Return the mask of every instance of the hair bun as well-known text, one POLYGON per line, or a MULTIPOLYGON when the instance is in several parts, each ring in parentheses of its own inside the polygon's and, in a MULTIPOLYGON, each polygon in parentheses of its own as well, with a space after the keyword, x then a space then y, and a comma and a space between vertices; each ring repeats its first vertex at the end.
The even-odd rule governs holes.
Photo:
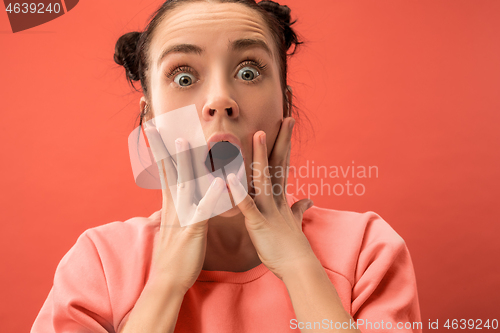
MULTIPOLYGON (((288 51, 292 44, 298 45, 303 43, 298 40, 297 35, 291 27, 296 21, 291 22, 291 9, 285 5, 281 5, 275 1, 269 0, 262 0, 257 4, 267 12, 273 15, 279 22, 283 30, 285 44, 288 51)), ((291 54, 295 53, 295 51, 291 54)))
POLYGON ((136 81, 140 80, 139 74, 138 61, 137 45, 142 34, 139 32, 130 32, 121 36, 117 41, 115 47, 114 61, 119 65, 123 66, 126 70, 127 79, 130 81, 136 81))
POLYGON ((258 3, 259 5, 267 11, 273 14, 282 23, 290 25, 291 17, 290 12, 291 14, 291 10, 288 6, 284 5, 281 5, 271 0, 263 0, 258 3))

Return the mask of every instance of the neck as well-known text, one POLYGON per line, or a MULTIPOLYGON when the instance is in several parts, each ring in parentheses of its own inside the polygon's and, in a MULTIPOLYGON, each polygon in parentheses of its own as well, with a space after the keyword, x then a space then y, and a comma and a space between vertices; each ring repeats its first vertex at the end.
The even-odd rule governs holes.
POLYGON ((241 272, 246 271, 255 267, 261 263, 259 258, 248 233, 246 229, 243 215, 240 211, 237 215, 230 217, 215 216, 208 221, 207 247, 203 270, 209 270, 241 272))

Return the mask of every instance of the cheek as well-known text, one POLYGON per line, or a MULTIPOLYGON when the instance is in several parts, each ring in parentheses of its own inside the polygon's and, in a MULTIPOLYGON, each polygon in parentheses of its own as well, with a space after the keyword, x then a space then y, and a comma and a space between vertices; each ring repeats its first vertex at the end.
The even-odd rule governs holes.
POLYGON ((156 73, 152 74, 151 83, 152 88, 151 93, 152 103, 157 115, 170 111, 178 109, 194 103, 191 99, 190 95, 185 94, 176 92, 169 84, 166 79, 160 71, 156 73))
POLYGON ((259 94, 250 94, 244 97, 244 105, 240 104, 240 108, 247 111, 250 116, 246 116, 245 123, 251 124, 252 134, 259 130, 263 130, 266 134, 267 139, 268 155, 271 150, 278 134, 283 117, 283 108, 282 93, 279 87, 279 83, 274 83, 263 89, 259 89, 259 94))
POLYGON ((283 107, 281 91, 275 89, 273 93, 268 93, 268 95, 260 101, 260 105, 259 112, 260 116, 259 123, 259 129, 262 129, 267 134, 268 148, 270 143, 274 142, 283 118, 283 107))
POLYGON ((164 85, 163 89, 159 88, 154 90, 152 94, 152 103, 154 108, 158 111, 157 114, 159 114, 178 109, 186 106, 190 104, 186 97, 181 94, 173 94, 165 89, 164 85))
POLYGON ((262 126, 268 127, 271 124, 275 124, 277 120, 281 120, 283 116, 283 107, 282 94, 280 89, 276 87, 276 83, 271 85, 263 86, 262 89, 249 94, 244 94, 238 103, 242 110, 246 110, 251 116, 249 120, 254 124, 258 124, 257 128, 265 130, 262 126))

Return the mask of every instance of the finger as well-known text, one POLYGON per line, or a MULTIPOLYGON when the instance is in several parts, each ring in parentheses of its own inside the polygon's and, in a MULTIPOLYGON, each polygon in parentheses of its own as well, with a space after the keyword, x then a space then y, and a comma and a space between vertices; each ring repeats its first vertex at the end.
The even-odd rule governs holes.
POLYGON ((164 163, 158 163, 159 168, 160 172, 160 176, 165 177, 162 181, 166 180, 167 185, 162 183, 162 189, 168 189, 168 187, 177 183, 177 172, 174 165, 171 157, 160 135, 155 126, 145 126, 144 130, 148 139, 151 150, 156 161, 158 162, 162 161, 164 163))
POLYGON ((217 177, 212 182, 206 193, 199 203, 195 211, 193 218, 192 223, 196 223, 202 221, 207 221, 211 217, 217 203, 223 191, 224 187, 224 182, 221 178, 217 177))
POLYGON ((173 162, 173 160, 160 135, 156 127, 150 124, 149 126, 144 123, 144 131, 148 139, 150 147, 154 157, 157 162, 163 194, 162 213, 166 215, 162 218, 162 222, 161 226, 162 232, 167 232, 168 228, 175 227, 180 227, 179 219, 177 217, 175 204, 176 200, 176 193, 171 193, 170 186, 171 186, 177 183, 177 172, 173 162), (176 212, 173 214, 167 214, 167 212, 176 212))
POLYGON ((274 193, 277 203, 283 203, 286 199, 285 191, 286 181, 286 176, 288 169, 291 146, 291 141, 293 129, 295 121, 292 117, 288 117, 283 120, 279 133, 269 160, 269 164, 272 170, 271 179, 273 185, 273 189, 278 188, 280 189, 279 194, 275 189, 274 193))
POLYGON ((262 131, 259 131, 253 135, 253 152, 252 175, 253 185, 255 188, 255 203, 262 212, 270 212, 275 206, 272 194, 272 184, 269 172, 266 138, 266 133, 262 131))
MULTIPOLYGON (((167 199, 166 202, 165 202, 169 210, 171 208, 170 204, 174 205, 176 198, 173 198, 167 182, 165 181, 167 172, 167 168, 165 164, 169 163, 167 161, 168 159, 157 162, 158 168, 160 171, 161 176, 160 177, 161 182, 162 190, 167 199)), ((173 208, 175 209, 175 205, 173 208)))
POLYGON ((285 202, 288 207, 288 203, 286 198, 287 190, 287 184, 289 168, 290 163, 291 149, 291 145, 290 143, 288 150, 287 158, 286 162, 286 166, 284 172, 284 180, 283 184, 284 188, 283 194, 284 194, 283 198, 279 200, 284 200, 284 204, 285 202))
POLYGON ((150 124, 144 123, 144 131, 148 139, 150 147, 157 162, 164 159, 169 156, 168 151, 164 144, 160 134, 155 126, 150 124))
POLYGON ((192 207, 194 196, 195 183, 194 179, 191 153, 189 143, 188 141, 182 138, 177 138, 175 142, 177 153, 177 183, 178 205, 178 209, 182 212, 186 212, 192 207))
POLYGON ((237 178, 232 172, 227 177, 229 187, 235 203, 245 217, 245 218, 249 220, 251 224, 256 225, 265 221, 265 219, 257 207, 253 199, 248 194, 243 186, 237 178))
POLYGON ((292 205, 291 209, 296 221, 301 228, 302 224, 303 215, 305 211, 313 206, 313 201, 309 199, 303 199, 296 202, 292 205))

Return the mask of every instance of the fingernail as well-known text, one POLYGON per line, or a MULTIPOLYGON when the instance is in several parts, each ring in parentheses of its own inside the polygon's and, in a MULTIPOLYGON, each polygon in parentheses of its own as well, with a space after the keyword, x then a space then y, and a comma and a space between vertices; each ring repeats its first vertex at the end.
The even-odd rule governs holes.
POLYGON ((216 178, 212 181, 211 188, 216 189, 218 189, 220 184, 220 178, 216 177, 218 178, 216 178))
POLYGON ((265 142, 265 133, 264 133, 260 135, 260 140, 262 145, 263 144, 264 146, 265 142))
POLYGON ((179 138, 175 140, 175 143, 177 151, 179 151, 181 148, 181 139, 179 138))
POLYGON ((314 204, 314 203, 311 199, 308 204, 307 209, 311 208, 314 204))
POLYGON ((289 128, 292 129, 293 128, 295 123, 295 119, 291 118, 293 119, 289 122, 289 128))
POLYGON ((235 186, 237 185, 237 181, 236 177, 232 172, 229 176, 228 174, 228 177, 227 177, 231 185, 235 186))

